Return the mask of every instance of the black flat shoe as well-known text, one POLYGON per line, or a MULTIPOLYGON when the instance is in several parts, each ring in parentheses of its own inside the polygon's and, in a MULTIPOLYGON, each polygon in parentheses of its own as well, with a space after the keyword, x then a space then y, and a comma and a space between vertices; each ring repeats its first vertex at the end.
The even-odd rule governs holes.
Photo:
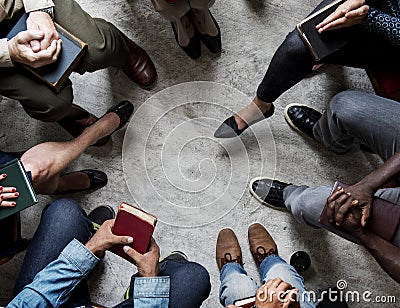
POLYGON ((198 31, 194 31, 194 36, 189 40, 189 44, 186 46, 181 46, 179 43, 178 34, 175 28, 175 26, 171 21, 171 24, 174 34, 176 41, 183 51, 191 58, 195 60, 199 58, 201 55, 201 49, 200 38, 197 32, 198 31))
POLYGON ((121 102, 117 105, 111 108, 107 111, 105 115, 109 113, 113 112, 117 114, 120 120, 120 124, 117 129, 116 129, 109 135, 98 140, 94 145, 95 146, 102 146, 106 144, 109 140, 112 134, 123 127, 125 125, 126 125, 132 115, 134 110, 134 105, 130 102, 125 100, 121 102))
POLYGON ((220 28, 217 22, 209 10, 209 13, 218 31, 218 33, 216 36, 212 36, 207 34, 202 34, 196 30, 198 33, 200 39, 210 52, 215 53, 220 53, 222 49, 221 35, 220 28))
MULTIPOLYGON (((86 170, 74 171, 76 172, 80 172, 85 174, 89 177, 90 183, 90 184, 88 188, 80 189, 73 189, 61 192, 56 192, 52 194, 56 195, 64 195, 79 192, 87 191, 92 190, 96 190, 105 186, 108 182, 108 178, 107 176, 104 172, 96 170, 88 169, 84 169, 86 170)), ((63 174, 66 175, 71 173, 66 173, 68 174, 63 174)), ((75 172, 70 172, 73 173, 75 172)))
MULTIPOLYGON (((236 137, 243 133, 248 127, 255 123, 259 122, 260 121, 255 121, 246 126, 242 129, 238 129, 237 123, 236 122, 234 116, 230 116, 232 117, 227 118, 215 132, 214 135, 215 138, 231 138, 236 137)), ((266 112, 263 114, 264 118, 265 119, 271 117, 274 113, 275 106, 272 104, 270 109, 266 112)))
POLYGON ((298 104, 289 104, 285 109, 284 115, 285 119, 290 126, 296 131, 309 137, 315 140, 315 137, 313 133, 313 129, 316 124, 323 114, 307 106, 298 104))

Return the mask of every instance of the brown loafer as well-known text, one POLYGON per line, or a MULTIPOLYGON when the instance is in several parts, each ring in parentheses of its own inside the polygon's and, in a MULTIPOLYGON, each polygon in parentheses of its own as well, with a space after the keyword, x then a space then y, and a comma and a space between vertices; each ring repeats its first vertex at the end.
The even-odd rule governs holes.
POLYGON ((143 87, 148 87, 153 84, 156 79, 157 73, 154 64, 148 54, 139 46, 129 39, 127 39, 127 44, 129 48, 130 52, 130 58, 127 67, 123 69, 124 73, 133 81, 139 85, 143 87))
POLYGON ((223 266, 227 263, 231 262, 235 262, 243 266, 242 259, 242 254, 240 246, 237 238, 234 232, 230 229, 227 228, 220 231, 218 235, 216 246, 216 259, 219 270, 221 270, 223 266))
POLYGON ((277 245, 271 236, 265 228, 259 223, 255 223, 250 226, 248 230, 248 238, 251 252, 258 267, 264 259, 272 254, 278 255, 277 245))

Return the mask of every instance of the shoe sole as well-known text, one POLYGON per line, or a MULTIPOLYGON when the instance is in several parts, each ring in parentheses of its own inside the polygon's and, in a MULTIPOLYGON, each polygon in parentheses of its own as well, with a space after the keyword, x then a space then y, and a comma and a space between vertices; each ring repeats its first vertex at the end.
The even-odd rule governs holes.
POLYGON ((289 126, 298 133, 303 136, 315 141, 315 140, 316 139, 312 138, 305 133, 303 132, 295 125, 294 124, 288 115, 288 109, 291 107, 296 106, 300 106, 309 107, 308 105, 302 104, 291 103, 285 107, 284 113, 284 117, 289 126))
POLYGON ((288 212, 289 210, 285 207, 278 207, 268 203, 261 199, 253 189, 253 183, 256 181, 263 179, 265 179, 265 177, 257 177, 252 179, 249 185, 249 190, 251 194, 256 200, 262 204, 274 209, 277 210, 284 212, 288 212))
POLYGON ((162 258, 159 262, 160 263, 165 261, 171 256, 177 254, 184 258, 184 259, 188 261, 188 258, 186 254, 180 251, 173 251, 166 256, 162 258))

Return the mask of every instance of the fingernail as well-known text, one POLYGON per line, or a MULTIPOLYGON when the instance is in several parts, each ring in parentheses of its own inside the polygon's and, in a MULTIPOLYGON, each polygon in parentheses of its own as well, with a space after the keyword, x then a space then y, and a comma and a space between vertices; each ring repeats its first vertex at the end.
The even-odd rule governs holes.
POLYGON ((127 237, 127 241, 128 243, 132 243, 133 242, 133 238, 131 237, 127 237))
POLYGON ((3 198, 3 196, 0 196, 0 200, 4 199, 3 198))
POLYGON ((4 187, 0 186, 0 190, 3 190, 3 188, 4 187))
POLYGON ((337 190, 341 190, 343 188, 340 186, 338 186, 337 190))
POLYGON ((12 202, 11 205, 14 206, 16 205, 16 202, 12 202))
POLYGON ((16 192, 16 188, 12 188, 12 192, 16 192))
POLYGON ((124 252, 128 252, 130 248, 128 246, 124 246, 123 248, 124 252))
POLYGON ((18 197, 19 195, 18 191, 16 194, 15 192, 15 197, 18 197))
POLYGON ((333 223, 333 220, 331 219, 328 221, 331 223, 333 223))
POLYGON ((347 192, 349 193, 345 193, 349 196, 351 196, 351 193, 347 192))
POLYGON ((6 174, 2 174, 1 176, 2 178, 6 178, 8 176, 6 174))
POLYGON ((340 226, 340 222, 339 224, 337 221, 336 226, 340 226))

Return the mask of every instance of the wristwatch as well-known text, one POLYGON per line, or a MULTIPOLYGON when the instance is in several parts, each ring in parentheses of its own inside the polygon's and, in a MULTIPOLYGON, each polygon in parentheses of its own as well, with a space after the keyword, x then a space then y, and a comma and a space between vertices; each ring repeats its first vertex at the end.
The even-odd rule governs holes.
POLYGON ((40 9, 39 9, 31 12, 37 12, 39 11, 47 13, 51 18, 53 21, 54 19, 54 7, 53 6, 49 7, 46 8, 40 9))

